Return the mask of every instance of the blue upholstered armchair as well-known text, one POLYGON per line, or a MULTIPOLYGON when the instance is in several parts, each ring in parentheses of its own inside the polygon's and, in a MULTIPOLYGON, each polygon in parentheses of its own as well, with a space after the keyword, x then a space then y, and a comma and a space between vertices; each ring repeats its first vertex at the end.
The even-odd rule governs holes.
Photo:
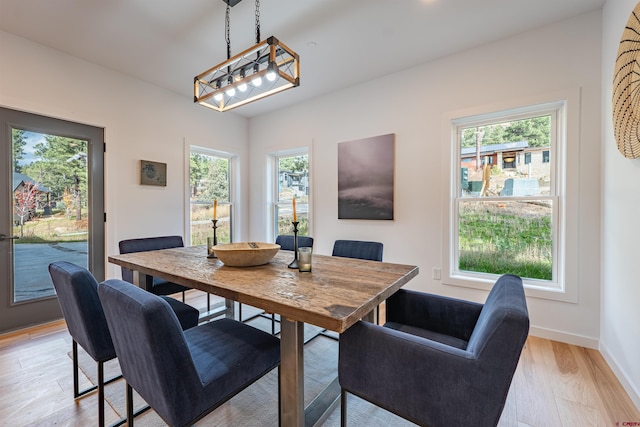
MULTIPOLYGON (((116 354, 103 309, 98 296, 98 283, 94 277, 87 269, 72 263, 64 261, 60 261, 49 264, 49 272, 52 279, 67 327, 72 339, 73 384, 74 398, 78 398, 96 389, 98 390, 98 425, 103 427, 105 422, 104 409, 104 386, 122 377, 120 376, 105 380, 103 363, 115 358, 116 354), (78 357, 78 344, 84 349, 91 358, 97 362, 98 378, 98 385, 84 390, 79 390, 78 357)), ((195 308, 169 297, 163 297, 175 313, 182 328, 187 329, 197 325, 199 313, 195 308)), ((127 420, 120 420, 116 425, 121 425, 127 420)))
POLYGON ((498 423, 517 364, 529 330, 529 319, 522 281, 518 276, 503 275, 495 284, 484 305, 445 297, 401 289, 387 300, 387 322, 384 327, 360 321, 341 335, 339 346, 339 379, 342 389, 342 421, 346 426, 346 392, 351 393, 417 424, 433 427, 446 426, 494 426, 498 423))
POLYGON ((128 425, 132 426, 132 387, 147 402, 169 426, 186 426, 191 425, 280 364, 280 343, 278 338, 240 322, 226 318, 205 323, 183 332, 177 318, 164 299, 117 279, 103 281, 97 288, 124 378, 127 382, 127 411, 128 425))
MULTIPOLYGON (((140 238, 119 241, 119 250, 121 254, 133 253, 146 251, 166 249, 180 247, 184 246, 183 240, 181 236, 162 236, 158 237, 140 238)), ((189 288, 158 278, 147 276, 149 283, 145 284, 147 290, 157 295, 169 295, 181 292, 183 293, 183 303, 184 301, 184 292, 189 288)), ((122 279, 133 284, 133 272, 126 268, 122 267, 122 279)))
MULTIPOLYGON (((294 251, 294 235, 277 235, 275 243, 281 246, 281 250, 287 250, 294 251)), ((314 240, 313 237, 307 236, 298 236, 298 247, 313 247, 314 240)))
MULTIPOLYGON (((381 262, 383 257, 383 243, 372 241, 346 240, 336 240, 333 247, 332 256, 344 257, 349 258, 377 261, 381 262)), ((375 323, 380 324, 379 317, 379 308, 376 306, 375 313, 375 323)))
POLYGON ((379 242, 348 240, 335 240, 332 255, 335 256, 377 261, 382 261, 383 253, 383 244, 379 242))

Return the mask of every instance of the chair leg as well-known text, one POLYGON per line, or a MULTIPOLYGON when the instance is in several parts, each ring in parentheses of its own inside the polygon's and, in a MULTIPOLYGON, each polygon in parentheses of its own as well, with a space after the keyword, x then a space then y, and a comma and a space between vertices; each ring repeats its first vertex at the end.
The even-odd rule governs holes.
POLYGON ((133 397, 133 393, 132 388, 127 382, 126 387, 126 404, 127 420, 127 424, 129 427, 133 427, 134 420, 133 397))
POLYGON ((242 322, 242 303, 237 304, 239 305, 238 310, 238 321, 241 322, 242 322))
POLYGON ((77 342, 74 340, 72 340, 72 350, 73 372, 73 384, 74 398, 80 397, 79 388, 79 379, 78 368, 79 370, 78 361, 78 353, 77 342))
POLYGON ((347 409, 346 407, 347 403, 347 394, 346 390, 342 388, 341 391, 341 422, 341 427, 346 427, 347 409))
POLYGON ((98 370, 98 401, 99 399, 98 407, 99 427, 104 427, 105 423, 104 393, 104 369, 103 362, 97 362, 98 370))
POLYGON ((73 374, 73 385, 74 399, 84 395, 97 389, 97 386, 91 386, 81 391, 79 389, 79 376, 78 353, 78 345, 76 341, 72 339, 72 352, 73 374))
POLYGON ((184 304, 185 300, 185 291, 182 291, 182 301, 184 304))

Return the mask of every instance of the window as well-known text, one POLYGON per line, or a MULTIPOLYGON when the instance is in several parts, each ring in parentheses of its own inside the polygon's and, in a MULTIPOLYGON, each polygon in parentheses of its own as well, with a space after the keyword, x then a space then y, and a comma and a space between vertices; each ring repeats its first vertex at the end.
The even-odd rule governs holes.
POLYGON ((309 160, 306 148, 305 150, 275 155, 274 182, 275 193, 274 202, 274 238, 280 234, 292 234, 293 208, 292 198, 296 198, 296 219, 299 223, 298 228, 298 234, 304 236, 309 235, 309 192, 310 188, 309 169, 309 160))
POLYGON ((450 283, 468 286, 474 283, 492 283, 501 274, 509 273, 521 276, 527 285, 545 290, 563 291, 563 240, 564 184, 561 180, 564 166, 560 154, 564 152, 565 140, 565 101, 461 118, 451 120, 454 149, 451 156, 453 181, 451 186, 448 245, 446 278, 450 283))
POLYGON ((231 174, 233 163, 233 157, 228 154, 191 146, 190 153, 189 180, 189 202, 190 210, 189 214, 190 222, 189 233, 191 246, 205 244, 208 237, 213 235, 212 227, 214 199, 217 202, 216 214, 217 224, 216 235, 218 243, 228 243, 233 241, 233 212, 231 174))

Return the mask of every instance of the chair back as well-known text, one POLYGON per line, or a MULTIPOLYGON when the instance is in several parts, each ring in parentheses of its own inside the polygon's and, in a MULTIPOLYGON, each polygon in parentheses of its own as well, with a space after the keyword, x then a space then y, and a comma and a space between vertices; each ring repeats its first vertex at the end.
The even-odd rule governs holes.
MULTIPOLYGON (((294 235, 278 235, 275 242, 276 244, 280 245, 282 250, 287 250, 294 251, 294 235)), ((298 247, 313 247, 314 240, 313 237, 305 236, 298 236, 298 247)))
MULTIPOLYGON (((492 354, 481 354, 494 351, 496 356, 504 352, 504 347, 507 343, 511 347, 522 347, 528 334, 529 326, 529 319, 523 284, 520 277, 506 274, 500 277, 494 285, 487 298, 468 343, 467 351, 483 357, 491 358, 492 354)), ((520 352, 513 356, 516 362, 519 358, 520 352)))
POLYGON ((482 367, 475 386, 480 390, 486 390, 483 401, 478 403, 481 407, 476 408, 477 413, 486 412, 486 419, 493 419, 498 420, 504 406, 507 394, 529 331, 529 318, 522 280, 519 276, 509 275, 503 275, 497 280, 487 298, 470 338, 466 350, 475 358, 477 367, 482 367))
MULTIPOLYGON (((183 240, 181 236, 159 236, 161 237, 139 238, 119 241, 119 248, 120 254, 166 249, 180 247, 184 246, 183 240)), ((122 279, 133 284, 133 274, 132 270, 121 267, 122 279)))
POLYGON ((98 294, 98 284, 93 275, 86 269, 70 262, 61 261, 52 263, 48 267, 70 335, 94 360, 103 362, 115 358, 116 354, 101 303, 98 294))
POLYGON ((148 404, 162 415, 169 408, 182 407, 191 396, 197 396, 202 386, 202 382, 197 372, 178 319, 168 303, 160 297, 121 280, 111 279, 101 283, 97 289, 113 339, 114 345, 124 378, 142 397, 148 404))
POLYGON ((348 240, 336 240, 334 244, 332 255, 342 257, 361 259, 365 260, 382 261, 383 251, 383 244, 379 242, 348 240))

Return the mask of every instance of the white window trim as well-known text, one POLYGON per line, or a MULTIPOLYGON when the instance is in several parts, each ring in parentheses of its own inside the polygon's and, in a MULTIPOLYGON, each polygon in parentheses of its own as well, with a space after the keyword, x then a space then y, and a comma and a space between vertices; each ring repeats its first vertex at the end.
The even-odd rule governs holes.
POLYGON ((309 206, 308 214, 309 228, 309 234, 312 235, 313 226, 312 209, 312 197, 314 182, 312 171, 312 162, 311 147, 306 146, 274 151, 267 154, 267 179, 269 191, 267 195, 268 205, 271 207, 268 210, 266 229, 269 230, 269 234, 275 241, 277 230, 275 225, 276 221, 276 212, 278 192, 277 159, 283 157, 292 157, 300 155, 307 155, 309 171, 309 177, 311 184, 309 188, 308 204, 309 206))
POLYGON ((565 143, 557 147, 556 170, 551 171, 556 188, 558 207, 555 211, 557 216, 554 220, 562 232, 556 235, 554 248, 555 266, 554 277, 555 287, 550 287, 549 282, 531 279, 524 280, 526 296, 576 303, 578 295, 578 263, 580 248, 580 241, 578 232, 579 204, 579 165, 580 89, 576 88, 551 93, 450 112, 444 114, 442 131, 444 144, 448 149, 443 149, 443 163, 448 179, 443 187, 443 220, 442 227, 443 257, 442 280, 443 284, 477 289, 490 290, 495 280, 495 275, 476 273, 472 275, 457 274, 454 270, 453 262, 457 248, 454 244, 454 234, 457 230, 457 224, 454 220, 455 201, 453 196, 458 189, 459 169, 453 166, 458 156, 456 125, 471 123, 467 118, 473 117, 474 121, 498 116, 507 112, 520 112, 524 114, 539 110, 542 105, 554 106, 563 103, 563 113, 558 122, 560 134, 564 133, 565 143))
POLYGON ((238 184, 239 177, 237 171, 237 166, 238 154, 226 152, 205 147, 187 144, 185 140, 184 149, 184 182, 185 188, 184 195, 184 229, 183 233, 185 246, 191 246, 190 202, 190 157, 192 152, 195 153, 229 159, 229 202, 231 206, 232 214, 235 219, 232 224, 231 235, 232 241, 234 236, 238 236, 238 222, 235 209, 236 205, 235 201, 239 199, 238 191, 240 187, 238 184))

